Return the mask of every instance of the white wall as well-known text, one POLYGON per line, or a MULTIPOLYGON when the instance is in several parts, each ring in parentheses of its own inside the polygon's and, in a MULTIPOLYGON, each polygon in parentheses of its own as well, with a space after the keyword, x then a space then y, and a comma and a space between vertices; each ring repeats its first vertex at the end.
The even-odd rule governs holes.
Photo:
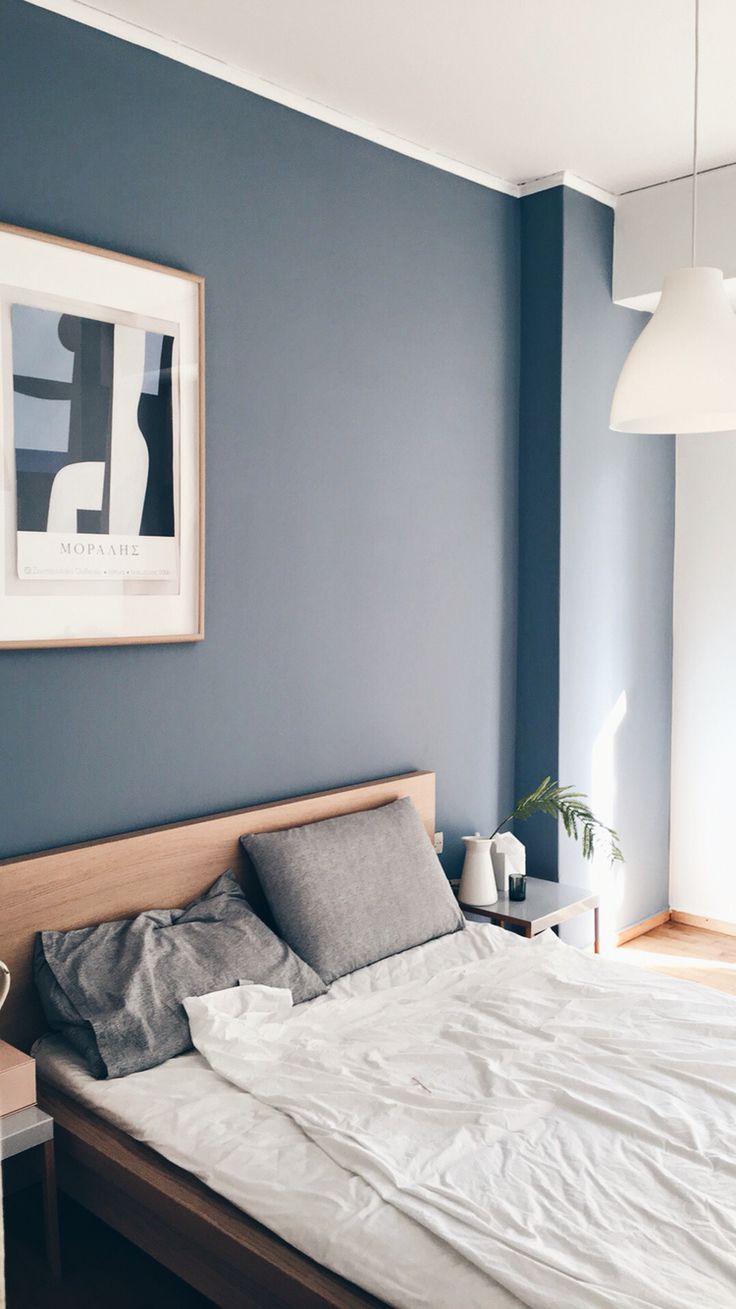
MULTIPOLYGON (((692 182, 688 177, 671 181, 619 196, 616 207, 613 272, 613 298, 616 303, 633 308, 652 311, 657 305, 664 275, 669 271, 690 264, 691 257, 690 238, 692 182)), ((736 208, 736 164, 699 174, 697 263, 722 268, 730 300, 736 305, 736 247, 733 218, 736 208)))
MULTIPOLYGON (((674 591, 670 859, 670 905, 673 909, 736 924, 736 854, 733 834, 736 823, 736 789, 733 782, 736 745, 736 433, 681 436, 677 438, 674 591)), ((617 304, 654 309, 665 271, 689 261, 689 179, 680 179, 619 198, 615 222, 613 296, 617 304)), ((736 244, 733 221, 736 198, 736 164, 700 176, 698 262, 722 267, 731 301, 736 305, 736 244)), ((669 442, 673 438, 639 437, 640 441, 669 442)))
POLYGON ((670 904, 673 909, 736 923, 736 548, 736 433, 682 436, 677 438, 676 499, 670 904))

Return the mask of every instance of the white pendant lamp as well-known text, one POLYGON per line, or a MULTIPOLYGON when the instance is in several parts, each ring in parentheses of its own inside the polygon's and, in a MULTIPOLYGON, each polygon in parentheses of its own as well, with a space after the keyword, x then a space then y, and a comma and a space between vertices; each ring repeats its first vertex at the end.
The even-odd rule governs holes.
POLYGON ((659 305, 629 353, 622 370, 614 394, 610 419, 611 430, 648 434, 668 434, 736 430, 736 317, 727 299, 721 270, 696 266, 699 43, 699 0, 695 0, 695 49, 691 251, 691 266, 666 275, 659 305))

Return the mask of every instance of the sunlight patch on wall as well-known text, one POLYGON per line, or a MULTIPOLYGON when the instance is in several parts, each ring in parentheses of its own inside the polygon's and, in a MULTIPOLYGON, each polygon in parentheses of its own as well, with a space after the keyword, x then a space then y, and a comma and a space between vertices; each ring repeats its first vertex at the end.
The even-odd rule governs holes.
MULTIPOLYGON (((594 741, 591 762, 591 808, 598 819, 608 827, 616 828, 617 777, 616 772, 616 737, 627 711, 627 694, 623 689, 607 714, 594 741)), ((604 949, 611 947, 615 941, 618 912, 623 903, 626 884, 626 866, 619 864, 611 866, 605 853, 601 851, 594 856, 591 883, 601 894, 601 944, 604 949)))

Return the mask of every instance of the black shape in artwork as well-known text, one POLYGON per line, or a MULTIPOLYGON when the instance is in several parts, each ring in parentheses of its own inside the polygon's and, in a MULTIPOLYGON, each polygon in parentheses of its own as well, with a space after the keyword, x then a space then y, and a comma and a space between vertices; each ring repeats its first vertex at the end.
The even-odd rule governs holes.
POLYGON ((16 393, 42 399, 68 399, 71 392, 70 383, 53 379, 30 377, 14 374, 14 389, 16 393))
POLYGON ((16 474, 17 486, 17 530, 29 532, 46 532, 50 495, 55 473, 36 471, 25 471, 19 469, 16 474))
POLYGON ((93 534, 107 534, 109 530, 109 492, 112 398, 113 324, 66 314, 61 317, 58 331, 60 342, 75 356, 70 393, 69 462, 101 462, 106 465, 102 506, 99 510, 78 510, 77 531, 93 534), (80 512, 83 516, 84 528, 80 524, 80 512))
POLYGON ((170 537, 175 535, 173 469, 172 363, 174 337, 163 336, 157 393, 141 392, 138 410, 138 424, 147 444, 149 457, 149 471, 139 535, 170 537))
POLYGON ((78 534, 95 534, 99 533, 100 511, 84 509, 78 509, 76 512, 77 525, 76 529, 78 534))

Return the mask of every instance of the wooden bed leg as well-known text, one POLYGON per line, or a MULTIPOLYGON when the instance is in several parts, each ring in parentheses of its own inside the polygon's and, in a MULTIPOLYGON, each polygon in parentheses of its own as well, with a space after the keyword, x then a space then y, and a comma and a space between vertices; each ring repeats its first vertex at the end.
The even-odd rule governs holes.
POLYGON ((53 1277, 58 1280, 61 1276, 61 1265, 55 1159, 54 1143, 53 1138, 42 1144, 43 1158, 42 1181, 46 1249, 48 1261, 53 1277))
POLYGON ((594 909, 594 954, 600 954, 600 911, 598 905, 594 909))

